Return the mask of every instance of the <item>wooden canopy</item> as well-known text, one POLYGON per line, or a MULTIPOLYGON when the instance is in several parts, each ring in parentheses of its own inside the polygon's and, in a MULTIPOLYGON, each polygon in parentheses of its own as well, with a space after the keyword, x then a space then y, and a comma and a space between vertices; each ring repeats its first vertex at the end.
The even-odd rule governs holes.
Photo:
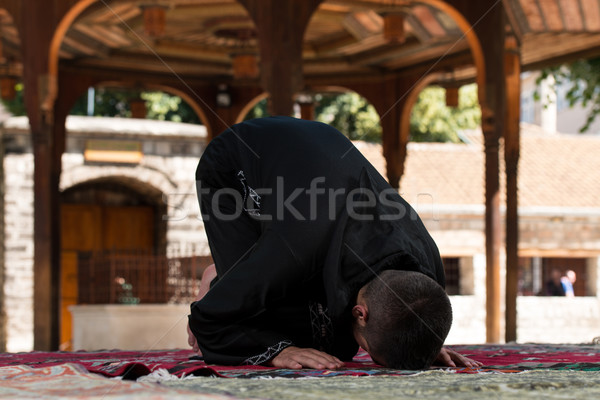
POLYGON ((58 342, 58 278, 60 266, 59 209, 58 185, 65 138, 64 121, 73 103, 89 86, 100 85, 159 89, 180 95, 195 109, 212 137, 236 121, 255 103, 268 94, 271 114, 290 114, 296 95, 329 90, 354 90, 369 100, 380 114, 389 183, 397 187, 402 176, 408 138, 408 116, 419 91, 429 83, 451 84, 473 81, 478 83, 485 139, 486 201, 487 311, 488 341, 500 341, 500 250, 502 246, 499 189, 499 139, 504 137, 507 178, 506 248, 507 256, 506 340, 516 338, 516 281, 518 229, 516 207, 520 71, 600 53, 600 11, 596 0, 277 0, 0 0, 0 78, 18 75, 25 83, 25 98, 33 137, 35 164, 35 310, 35 349, 56 349, 58 342), (233 102, 228 108, 217 102, 217 94, 225 84, 233 102))

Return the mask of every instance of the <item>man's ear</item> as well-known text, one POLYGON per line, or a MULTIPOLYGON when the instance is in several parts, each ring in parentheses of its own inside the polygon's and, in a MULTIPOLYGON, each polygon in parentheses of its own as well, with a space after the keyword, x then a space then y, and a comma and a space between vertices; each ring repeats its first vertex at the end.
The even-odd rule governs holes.
POLYGON ((352 315, 355 320, 359 326, 364 327, 366 324, 368 320, 368 309, 366 305, 360 304, 356 304, 352 309, 352 315))

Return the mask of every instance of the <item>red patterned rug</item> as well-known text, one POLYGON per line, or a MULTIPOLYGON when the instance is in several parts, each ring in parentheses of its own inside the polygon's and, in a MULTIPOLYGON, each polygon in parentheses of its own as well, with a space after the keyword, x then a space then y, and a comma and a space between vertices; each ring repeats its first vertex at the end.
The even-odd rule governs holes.
MULTIPOLYGON (((8 353, 0 354, 0 367, 6 366, 23 365, 34 368, 46 367, 68 363, 80 364, 89 371, 110 377, 121 376, 125 379, 136 379, 159 369, 165 369, 171 374, 181 377, 185 375, 214 376, 234 378, 281 377, 370 376, 381 375, 395 376, 415 374, 415 371, 392 370, 374 364, 365 352, 361 352, 341 370, 290 370, 256 366, 242 366, 238 367, 207 365, 190 350, 152 351, 144 352, 111 350, 90 352, 46 352, 8 353)), ((486 345, 450 346, 455 350, 485 364, 482 368, 475 369, 465 368, 452 368, 455 372, 464 373, 496 372, 507 373, 538 369, 584 371, 600 371, 600 345, 551 345, 531 344, 519 345, 486 345)))

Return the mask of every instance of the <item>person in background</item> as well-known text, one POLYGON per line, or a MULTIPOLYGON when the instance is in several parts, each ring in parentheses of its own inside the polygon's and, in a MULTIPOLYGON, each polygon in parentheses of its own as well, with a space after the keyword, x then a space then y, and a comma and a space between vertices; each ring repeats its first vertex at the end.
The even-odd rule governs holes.
POLYGON ((548 296, 565 296, 565 291, 561 281, 561 271, 555 268, 551 272, 550 279, 546 282, 545 295, 548 296))
POLYGON ((573 285, 576 281, 576 274, 573 270, 568 270, 565 275, 561 279, 561 283, 566 297, 574 297, 574 290, 573 285))

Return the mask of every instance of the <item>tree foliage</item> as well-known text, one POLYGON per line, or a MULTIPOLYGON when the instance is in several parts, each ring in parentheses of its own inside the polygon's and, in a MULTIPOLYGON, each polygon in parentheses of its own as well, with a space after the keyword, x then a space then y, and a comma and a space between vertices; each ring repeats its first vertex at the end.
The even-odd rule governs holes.
MULTIPOLYGON (((450 108, 445 105, 445 89, 438 87, 428 87, 420 94, 411 114, 410 133, 410 140, 421 142, 459 142, 459 130, 473 129, 479 126, 481 118, 477 95, 477 86, 473 84, 464 86, 460 90, 459 106, 455 108, 450 108)), ((372 105, 364 98, 353 92, 345 93, 323 93, 315 95, 315 118, 319 121, 330 124, 353 140, 363 140, 373 142, 381 142, 382 129, 379 121, 380 117, 372 105)), ((265 99, 256 105, 245 118, 247 119, 268 116, 265 99)))
POLYGON ((460 142, 459 135, 460 130, 473 129, 479 126, 481 121, 481 114, 478 102, 476 84, 462 86, 459 91, 459 106, 455 108, 447 107, 445 101, 445 90, 440 87, 428 87, 421 92, 411 114, 410 127, 410 140, 418 142, 460 142))
POLYGON ((15 85, 16 94, 15 98, 11 100, 2 100, 3 104, 7 111, 13 115, 17 116, 21 116, 26 115, 26 110, 24 102, 24 91, 23 93, 24 88, 23 83, 17 83, 16 87, 15 85))
MULTIPOLYGON (((468 85, 461 88, 459 108, 446 108, 444 89, 437 87, 426 88, 420 95, 412 111, 410 127, 410 140, 422 142, 459 142, 458 133, 461 129, 473 129, 480 123, 480 114, 477 98, 477 89, 475 85, 468 85)), ((382 131, 377 111, 366 99, 353 92, 345 93, 322 93, 315 95, 315 119, 330 124, 353 140, 363 140, 373 142, 381 142, 382 131)), ((146 102, 147 114, 146 118, 150 119, 192 123, 201 123, 198 117, 191 107, 179 97, 162 92, 107 88, 97 88, 94 93, 94 116, 131 117, 130 100, 140 97, 146 102)), ((22 84, 17 89, 17 99, 4 103, 13 115, 25 115, 23 103, 22 84)), ((71 115, 87 115, 88 94, 86 93, 77 100, 71 111, 71 115)), ((268 116, 266 99, 254 107, 245 118, 248 119, 268 116)))
MULTIPOLYGON (((558 86, 564 85, 568 88, 565 95, 570 107, 572 107, 579 103, 584 107, 591 106, 585 124, 580 128, 580 132, 585 132, 589 130, 590 126, 600 114, 600 57, 595 59, 579 60, 569 64, 543 69, 537 80, 538 85, 543 80, 551 76, 555 79, 553 84, 555 91, 558 86)), ((540 94, 535 94, 538 99, 540 94)))
MULTIPOLYGON (((117 117, 122 117, 126 118, 131 116, 130 101, 136 97, 146 101, 147 119, 162 120, 200 124, 200 120, 192 108, 178 96, 173 96, 163 92, 153 91, 144 91, 140 92, 136 90, 108 88, 97 88, 94 92, 94 116, 117 117)), ((23 84, 19 83, 16 87, 16 97, 12 100, 3 100, 3 104, 11 114, 17 116, 26 115, 23 94, 23 84)), ((88 115, 88 95, 86 91, 75 103, 70 111, 70 115, 88 115)))
MULTIPOLYGON (((153 91, 143 91, 141 92, 134 90, 107 88, 99 88, 95 90, 94 99, 94 116, 125 117, 131 117, 130 101, 139 97, 146 102, 147 119, 192 123, 199 124, 200 120, 191 107, 178 96, 173 96, 163 92, 153 91)), ((87 109, 88 95, 86 93, 77 100, 71 111, 71 115, 87 115, 87 109)))
POLYGON ((358 94, 351 92, 339 94, 320 94, 316 96, 317 105, 315 109, 316 120, 327 123, 333 126, 352 140, 362 140, 370 142, 381 142, 381 135, 382 131, 379 121, 379 116, 374 107, 358 94))

